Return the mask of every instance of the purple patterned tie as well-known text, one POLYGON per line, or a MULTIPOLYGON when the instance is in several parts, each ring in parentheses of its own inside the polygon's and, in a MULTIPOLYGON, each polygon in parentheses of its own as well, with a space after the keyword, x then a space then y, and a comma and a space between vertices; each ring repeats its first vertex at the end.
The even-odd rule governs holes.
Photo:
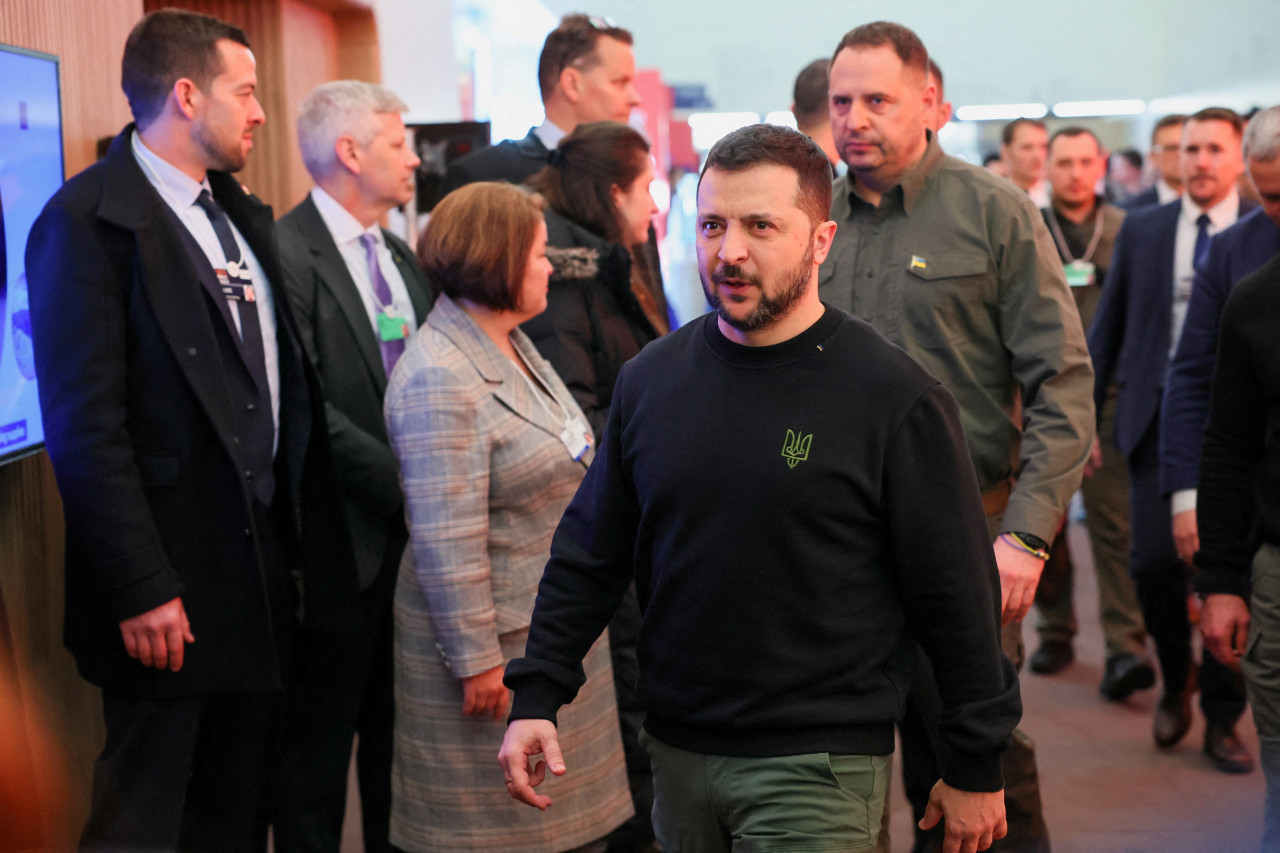
MULTIPOLYGON (((381 271, 377 256, 377 241, 374 235, 366 233, 360 236, 360 241, 365 248, 368 266, 379 314, 387 312, 394 313, 393 298, 389 287, 381 271)), ((405 338, 394 340, 380 340, 381 355, 386 375, 389 379, 396 363, 405 350, 405 338)))

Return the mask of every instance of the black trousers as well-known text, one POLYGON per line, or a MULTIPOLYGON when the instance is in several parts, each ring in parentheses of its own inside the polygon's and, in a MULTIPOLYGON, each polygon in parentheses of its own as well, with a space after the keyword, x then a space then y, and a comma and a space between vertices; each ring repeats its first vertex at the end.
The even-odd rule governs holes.
MULTIPOLYGON (((1178 558, 1173 540, 1170 500, 1162 496, 1159 480, 1158 425, 1154 423, 1129 457, 1131 532, 1130 570, 1149 635, 1153 638, 1166 691, 1177 694, 1187 689, 1192 663, 1192 638, 1186 603, 1190 568, 1178 558)), ((1201 661, 1198 682, 1201 693, 1201 707, 1208 722, 1230 728, 1238 721, 1246 706, 1243 677, 1217 661, 1212 655, 1204 654, 1201 661)))
MULTIPOLYGON (((170 699, 141 699, 103 689, 103 704, 107 735, 105 748, 95 763, 90 815, 80 841, 82 851, 176 851, 217 852, 266 850, 266 810, 263 798, 263 782, 271 772, 274 740, 283 693, 218 694, 170 699)), ((283 525, 288 513, 254 505, 255 518, 273 617, 273 631, 282 665, 288 658, 296 631, 296 597, 289 574, 283 525)))
POLYGON ((303 630, 294 659, 281 732, 282 752, 272 798, 273 840, 277 853, 336 853, 340 849, 348 783, 348 770, 355 733, 359 734, 356 760, 365 853, 385 853, 388 849, 391 796, 391 768, 394 719, 392 605, 404 539, 391 543, 375 581, 361 594, 362 620, 359 634, 338 634, 303 630))

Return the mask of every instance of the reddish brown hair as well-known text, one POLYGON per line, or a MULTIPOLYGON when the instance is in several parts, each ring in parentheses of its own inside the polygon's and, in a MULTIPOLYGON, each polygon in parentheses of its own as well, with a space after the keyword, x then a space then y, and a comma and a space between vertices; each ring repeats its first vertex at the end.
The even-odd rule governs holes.
POLYGON ((418 244, 418 259, 434 286, 453 299, 464 299, 496 311, 520 310, 520 295, 528 261, 539 225, 543 223, 543 201, 540 197, 509 183, 479 182, 467 185, 447 195, 436 207, 418 244))

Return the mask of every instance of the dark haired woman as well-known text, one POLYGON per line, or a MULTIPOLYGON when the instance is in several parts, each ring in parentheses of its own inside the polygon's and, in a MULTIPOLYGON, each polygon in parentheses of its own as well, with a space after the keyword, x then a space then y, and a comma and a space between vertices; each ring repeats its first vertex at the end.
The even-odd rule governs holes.
POLYGON ((649 190, 654 174, 648 143, 638 131, 618 122, 598 122, 578 126, 552 153, 549 164, 527 182, 547 200, 548 253, 553 269, 546 312, 524 325, 524 330, 564 381, 597 433, 602 433, 608 418, 614 384, 621 366, 649 342, 670 329, 657 266, 648 246, 649 225, 657 209, 649 190))

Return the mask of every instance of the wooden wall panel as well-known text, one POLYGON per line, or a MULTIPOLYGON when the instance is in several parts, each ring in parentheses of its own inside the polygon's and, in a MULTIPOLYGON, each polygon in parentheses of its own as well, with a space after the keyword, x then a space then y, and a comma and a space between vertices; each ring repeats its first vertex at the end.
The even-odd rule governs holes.
MULTIPOLYGON (((288 143, 293 151, 297 150, 296 126, 300 103, 316 85, 344 77, 339 71, 338 52, 338 28, 332 12, 313 7, 297 0, 283 0, 282 17, 284 21, 281 57, 286 72, 284 81, 284 113, 275 119, 287 129, 288 143)), ((290 159, 289 196, 286 205, 276 211, 279 216, 302 200, 313 184, 299 155, 290 159)))
MULTIPOLYGON (((19 685, 37 770, 37 785, 48 850, 71 850, 87 811, 92 765, 104 738, 99 692, 77 675, 70 655, 62 648, 63 526, 61 505, 48 457, 42 453, 0 467, 0 605, 5 608, 19 669, 19 685)), ((66 174, 75 174, 95 161, 97 139, 116 134, 131 118, 120 85, 120 53, 128 33, 143 13, 141 0, 3 0, 0 22, 0 42, 59 56, 66 174)))
POLYGON ((64 143, 68 176, 95 162, 97 138, 116 133, 131 120, 126 100, 120 87, 120 64, 122 49, 129 31, 142 15, 142 0, 4 0, 0 7, 0 42, 58 55, 61 59, 61 82, 63 95, 64 143))

